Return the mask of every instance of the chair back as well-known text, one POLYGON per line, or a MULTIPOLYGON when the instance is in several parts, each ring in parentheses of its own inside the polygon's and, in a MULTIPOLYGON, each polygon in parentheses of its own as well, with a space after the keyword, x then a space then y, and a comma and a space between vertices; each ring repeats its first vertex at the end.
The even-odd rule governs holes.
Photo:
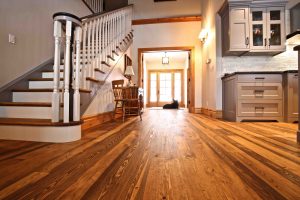
POLYGON ((124 98, 126 99, 130 99, 130 100, 134 99, 138 99, 139 97, 138 98, 139 94, 139 88, 136 86, 132 86, 127 88, 124 90, 124 98))
POLYGON ((112 82, 112 87, 115 99, 117 100, 119 99, 123 99, 123 90, 124 80, 115 80, 113 81, 112 82))

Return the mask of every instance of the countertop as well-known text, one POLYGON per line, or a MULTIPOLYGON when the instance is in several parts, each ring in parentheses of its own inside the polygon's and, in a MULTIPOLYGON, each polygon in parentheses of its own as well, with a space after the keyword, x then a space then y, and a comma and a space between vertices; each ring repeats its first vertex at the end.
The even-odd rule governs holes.
POLYGON ((245 72, 247 71, 243 72, 239 71, 240 72, 235 72, 227 74, 224 74, 221 79, 227 78, 235 75, 242 74, 276 74, 291 73, 298 73, 298 70, 288 70, 284 71, 249 71, 245 72))

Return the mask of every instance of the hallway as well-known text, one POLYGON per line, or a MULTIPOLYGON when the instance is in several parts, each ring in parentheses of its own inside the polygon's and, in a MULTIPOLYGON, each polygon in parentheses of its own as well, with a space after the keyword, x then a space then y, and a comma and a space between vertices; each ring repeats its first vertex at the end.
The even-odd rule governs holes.
POLYGON ((86 131, 80 141, 64 144, 57 144, 14 141, 0 141, 0 199, 103 199, 152 199, 260 199, 300 199, 300 145, 295 143, 297 126, 293 124, 273 123, 231 123, 208 118, 202 115, 188 113, 184 110, 146 110, 141 123, 138 118, 130 118, 124 124, 119 120, 102 125, 94 130, 86 131))

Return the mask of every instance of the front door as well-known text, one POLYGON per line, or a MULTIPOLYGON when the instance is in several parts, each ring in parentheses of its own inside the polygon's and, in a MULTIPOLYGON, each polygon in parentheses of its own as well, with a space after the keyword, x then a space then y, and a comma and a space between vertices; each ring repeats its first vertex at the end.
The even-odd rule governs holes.
POLYGON ((171 103, 173 99, 178 100, 180 106, 184 106, 183 81, 183 70, 162 70, 156 71, 152 70, 148 72, 149 76, 148 77, 149 82, 148 83, 148 106, 151 107, 160 107, 168 103, 171 103))

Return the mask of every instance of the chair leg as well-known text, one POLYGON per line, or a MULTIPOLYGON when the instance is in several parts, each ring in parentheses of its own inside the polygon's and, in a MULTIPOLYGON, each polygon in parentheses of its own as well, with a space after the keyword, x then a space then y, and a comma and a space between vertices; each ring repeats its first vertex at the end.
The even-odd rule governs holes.
POLYGON ((142 121, 142 117, 141 108, 140 101, 138 104, 138 113, 140 117, 140 121, 142 121))
POLYGON ((122 107, 123 113, 122 111, 123 117, 123 124, 125 120, 125 106, 123 104, 122 107))

